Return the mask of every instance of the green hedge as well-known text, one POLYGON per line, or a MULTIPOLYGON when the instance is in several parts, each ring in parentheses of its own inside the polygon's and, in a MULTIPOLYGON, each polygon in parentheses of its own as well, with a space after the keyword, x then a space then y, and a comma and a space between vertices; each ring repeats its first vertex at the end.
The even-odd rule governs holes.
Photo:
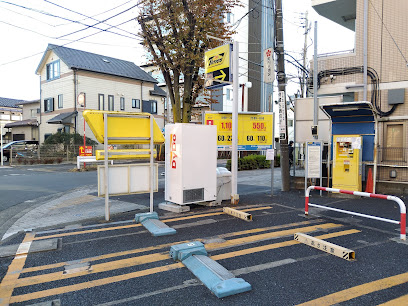
MULTIPOLYGON (((270 168, 270 161, 265 159, 267 158, 263 155, 249 155, 238 159, 238 170, 250 170, 257 169, 270 168)), ((227 170, 231 170, 231 160, 228 160, 226 166, 227 170)))

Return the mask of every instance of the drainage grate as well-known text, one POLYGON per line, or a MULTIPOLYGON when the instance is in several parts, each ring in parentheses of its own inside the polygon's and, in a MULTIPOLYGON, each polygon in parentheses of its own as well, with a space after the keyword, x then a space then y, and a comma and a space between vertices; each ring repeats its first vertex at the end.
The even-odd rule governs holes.
POLYGON ((200 189, 195 189, 183 190, 183 203, 187 203, 194 202, 204 201, 204 188, 198 188, 200 189))

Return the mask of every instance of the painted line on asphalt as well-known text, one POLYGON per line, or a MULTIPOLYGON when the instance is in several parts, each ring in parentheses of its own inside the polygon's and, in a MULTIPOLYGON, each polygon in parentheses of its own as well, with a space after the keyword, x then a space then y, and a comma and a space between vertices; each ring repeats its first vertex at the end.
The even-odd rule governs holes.
MULTIPOLYGON (((64 242, 64 246, 83 243, 99 241, 109 239, 119 239, 123 237, 126 237, 138 235, 143 235, 150 232, 146 230, 137 231, 123 234, 119 233, 111 235, 107 235, 86 239, 81 240, 77 239, 74 241, 64 242)), ((226 216, 226 218, 218 218, 217 220, 213 219, 206 219, 189 223, 185 223, 174 225, 172 225, 172 228, 177 229, 181 228, 197 226, 202 225, 206 225, 212 223, 222 222, 232 220, 226 216), (211 221, 205 221, 207 220, 213 220, 211 221)), ((287 213, 292 213, 292 211, 286 211, 280 212, 275 213, 265 212, 261 215, 262 217, 282 214, 287 213)))
MULTIPOLYGON (((191 279, 183 282, 183 284, 154 291, 127 298, 96 305, 97 306, 110 306, 120 304, 129 304, 130 302, 157 295, 183 289, 190 287, 200 285, 204 285, 196 279, 191 279)), ((296 262, 296 260, 289 258, 281 260, 258 265, 251 266, 246 268, 230 271, 236 276, 238 276, 255 272, 262 271, 273 268, 296 262)))
MULTIPOLYGON (((16 303, 57 295, 68 293, 91 288, 128 280, 140 277, 154 274, 174 270, 185 266, 181 263, 176 263, 174 264, 166 265, 135 272, 94 280, 86 282, 78 283, 71 285, 48 289, 36 292, 19 295, 11 297, 10 303, 16 303)), ((256 252, 261 252, 266 250, 275 249, 280 247, 284 247, 295 244, 299 244, 300 243, 294 240, 266 245, 256 248, 251 248, 253 249, 249 254, 256 252)), ((357 230, 346 230, 342 231, 318 236, 315 237, 322 239, 327 239, 361 232, 357 230)), ((222 259, 233 258, 237 256, 244 255, 239 252, 231 252, 210 257, 213 259, 222 259)))
POLYGON ((321 297, 298 305, 305 306, 320 305, 318 306, 327 305, 332 305, 340 303, 351 300, 358 297, 372 293, 378 291, 390 288, 408 282, 408 272, 401 274, 381 279, 360 285, 356 286, 321 297))
POLYGON ((16 255, 9 266, 6 274, 0 284, 0 305, 9 305, 12 294, 19 277, 20 273, 24 266, 26 261, 28 251, 35 236, 35 233, 27 233, 25 236, 16 253, 16 255))
POLYGON ((408 305, 408 295, 405 295, 398 298, 394 299, 382 304, 378 305, 379 306, 395 306, 408 305))
MULTIPOLYGON (((72 236, 79 235, 94 233, 122 229, 132 228, 141 226, 141 224, 132 224, 130 225, 121 226, 115 227, 109 227, 97 229, 89 230, 74 232, 64 233, 51 235, 38 237, 35 237, 35 240, 47 239, 52 238, 72 236)), ((172 222, 197 218, 200 218, 210 216, 223 215, 223 212, 217 212, 213 213, 210 213, 181 217, 169 219, 162 219, 161 222, 172 222)), ((247 209, 242 210, 244 211, 255 211, 269 209, 273 208, 270 206, 266 206, 264 207, 253 208, 247 209)))
MULTIPOLYGON (((84 271, 73 274, 65 274, 61 271, 45 274, 22 278, 17 282, 16 287, 21 287, 50 282, 93 274, 126 268, 155 262, 170 259, 168 251, 165 252, 150 254, 101 263, 92 265, 92 271, 84 271)), ((242 245, 244 243, 256 243, 263 240, 292 235, 297 232, 308 233, 321 229, 328 229, 342 226, 332 223, 322 224, 287 230, 272 232, 244 237, 230 240, 222 243, 214 243, 206 244, 207 251, 215 250, 216 249, 229 248, 242 245)))
MULTIPOLYGON (((78 260, 78 263, 90 262, 112 258, 140 253, 168 248, 175 244, 184 243, 190 241, 181 241, 169 243, 148 247, 113 253, 96 256, 82 259, 78 260)), ((242 235, 255 233, 265 231, 272 230, 276 230, 284 228, 305 225, 317 223, 324 221, 320 219, 314 219, 316 220, 304 221, 274 226, 262 228, 257 228, 249 230, 234 232, 223 234, 216 236, 219 238, 225 238, 242 235)), ((61 262, 59 263, 39 266, 27 268, 22 271, 22 274, 27 273, 62 267, 70 263, 67 262, 61 262)), ((201 241, 201 239, 197 239, 201 241)))

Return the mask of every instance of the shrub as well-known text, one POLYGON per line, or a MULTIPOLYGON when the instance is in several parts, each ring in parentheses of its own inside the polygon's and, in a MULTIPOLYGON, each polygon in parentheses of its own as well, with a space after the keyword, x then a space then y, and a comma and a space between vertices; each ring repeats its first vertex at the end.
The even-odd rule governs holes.
MULTIPOLYGON (((270 161, 265 159, 267 158, 266 157, 262 155, 258 155, 252 154, 238 159, 238 170, 250 170, 257 169, 270 168, 270 161)), ((231 160, 227 160, 226 168, 231 171, 231 160)))

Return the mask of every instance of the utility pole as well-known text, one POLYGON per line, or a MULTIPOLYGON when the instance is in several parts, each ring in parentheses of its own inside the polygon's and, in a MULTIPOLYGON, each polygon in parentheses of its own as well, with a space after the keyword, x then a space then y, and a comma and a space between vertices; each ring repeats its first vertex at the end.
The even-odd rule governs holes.
MULTIPOLYGON (((305 18, 304 25, 305 29, 304 34, 304 39, 303 58, 303 67, 306 68, 307 62, 306 64, 307 58, 307 49, 308 33, 310 29, 309 25, 308 16, 308 11, 306 11, 305 14, 305 18)), ((301 97, 304 98, 306 97, 306 73, 303 69, 302 71, 301 90, 301 97)))
POLYGON ((287 112, 286 97, 286 79, 284 57, 283 23, 282 0, 275 0, 275 7, 276 11, 275 22, 275 31, 276 47, 275 52, 277 56, 277 75, 279 95, 281 101, 279 113, 280 113, 279 119, 280 123, 280 136, 281 158, 281 169, 282 191, 289 191, 290 189, 289 157, 288 146, 287 112))

